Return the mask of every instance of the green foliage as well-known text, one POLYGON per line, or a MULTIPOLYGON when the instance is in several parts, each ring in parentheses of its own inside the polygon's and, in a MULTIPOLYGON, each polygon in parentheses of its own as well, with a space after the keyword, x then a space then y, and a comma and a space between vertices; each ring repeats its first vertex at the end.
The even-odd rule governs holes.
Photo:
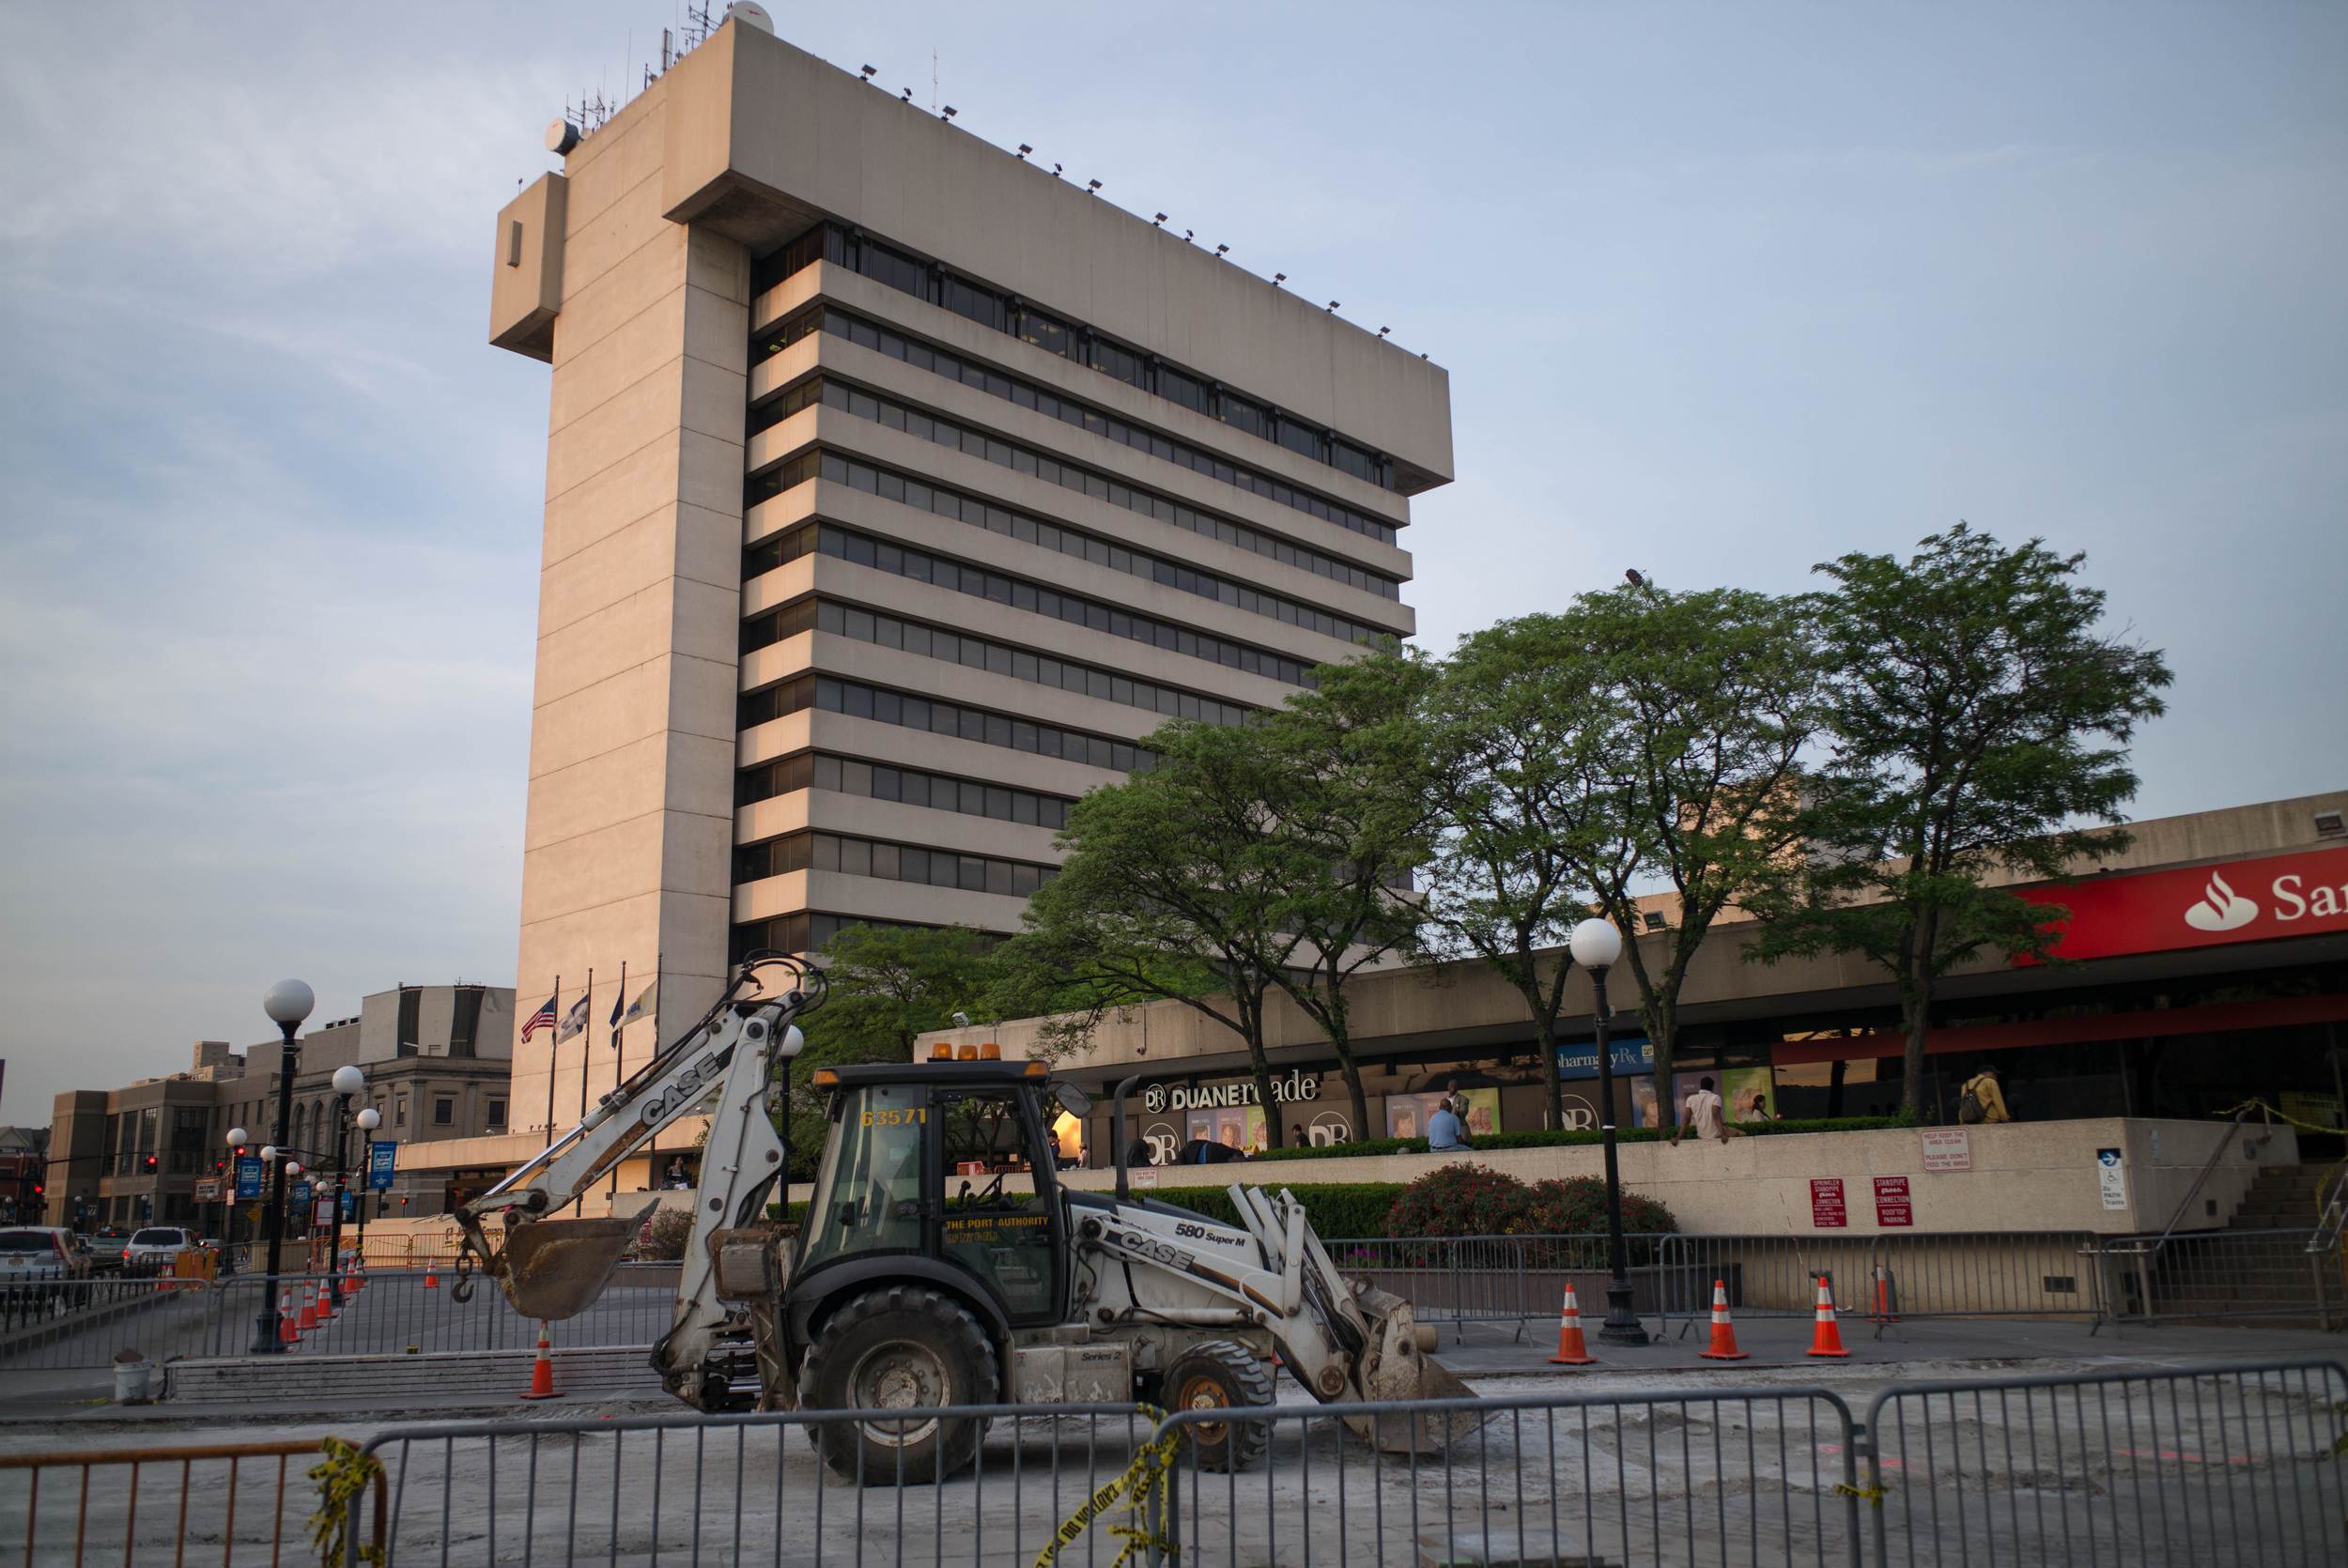
POLYGON ((1433 957, 1473 950, 1521 992, 1536 1022, 1548 1105, 1562 1121, 1552 1037, 1569 966, 1553 949, 1594 907, 1626 930, 1626 955, 1661 1076, 1671 1072, 1678 997, 1690 961, 1720 911, 1777 876, 1800 826, 1800 757, 1816 726, 1820 664, 1809 602, 1726 589, 1676 593, 1645 583, 1580 595, 1565 612, 1508 620, 1467 638, 1429 688, 1426 724, 1440 804, 1450 826, 1429 880, 1433 957), (1639 940, 1638 895, 1660 884, 1676 895, 1676 907, 1654 963, 1639 940))
POLYGON ((1836 749, 1814 784, 1811 849, 1795 879, 1752 901, 1767 925, 1748 957, 1763 961, 1826 950, 1861 953, 1886 967, 1899 987, 1908 1027, 1905 1103, 1919 1110, 1930 1005, 1939 977, 1986 949, 2044 958, 2055 938, 2047 908, 2021 899, 2000 883, 2061 880, 2127 847, 2126 834, 2073 826, 2079 822, 2117 824, 2138 784, 2124 746, 2139 722, 2164 711, 2157 694, 2172 678, 2159 653, 2097 632, 2106 595, 2073 582, 2084 557, 2055 555, 2035 539, 2011 550, 1964 526, 1925 539, 1910 561, 1854 553, 1817 567, 1838 585, 1821 607, 1826 647, 1836 674, 1828 723, 1836 749))
MULTIPOLYGON (((1313 1229, 1322 1239, 1368 1237, 1380 1236, 1386 1213, 1404 1190, 1401 1183, 1333 1183, 1295 1185, 1287 1188, 1305 1207, 1313 1229)), ((1240 1220, 1225 1188, 1187 1187, 1161 1190, 1136 1190, 1135 1195, 1183 1207, 1224 1225, 1240 1225, 1240 1220)))
POLYGON ((1529 1192, 1522 1181, 1486 1166, 1465 1161, 1444 1165, 1409 1184, 1386 1214, 1378 1235, 1410 1237, 1433 1237, 1498 1236, 1521 1232, 1529 1214, 1529 1192))
MULTIPOLYGON (((1538 1181, 1529 1186, 1522 1233, 1539 1235, 1590 1235, 1605 1233, 1609 1229, 1605 1184, 1601 1177, 1587 1176, 1538 1181)), ((1675 1233, 1680 1228, 1666 1206, 1652 1198, 1626 1190, 1620 1197, 1625 1233, 1654 1235, 1675 1233)))
POLYGON ((690 1240, 695 1216, 690 1208, 663 1207, 652 1211, 640 1228, 634 1248, 634 1255, 642 1260, 660 1261, 681 1259, 690 1240))

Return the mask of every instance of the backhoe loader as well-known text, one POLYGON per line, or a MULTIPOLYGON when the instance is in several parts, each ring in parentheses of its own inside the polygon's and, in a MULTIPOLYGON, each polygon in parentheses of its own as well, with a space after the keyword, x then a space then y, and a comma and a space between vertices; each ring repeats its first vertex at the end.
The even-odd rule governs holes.
MULTIPOLYGON (((523 1316, 555 1322, 585 1310, 609 1284, 654 1194, 624 1195, 609 1218, 554 1219, 665 1127, 698 1112, 711 1116, 672 1320, 650 1358, 671 1393, 701 1408, 873 1411, 816 1429, 825 1461, 844 1477, 925 1483, 967 1465, 981 1436, 978 1421, 920 1421, 924 1407, 1145 1401, 1178 1409, 1272 1404, 1272 1358, 1322 1404, 1459 1397, 1469 1391, 1429 1355, 1434 1340, 1403 1299, 1341 1275, 1291 1195, 1233 1185, 1238 1227, 1129 1191, 1123 1084, 1117 1090, 1116 1192, 1079 1191, 1058 1181, 1048 1127, 1058 1110, 1082 1117, 1090 1101, 1040 1063, 940 1052, 925 1062, 819 1068, 827 1129, 803 1227, 768 1220, 787 1161, 777 1126, 804 1018, 825 995, 821 970, 777 953, 754 954, 709 1013, 541 1154, 461 1207, 460 1292, 485 1271, 523 1316)), ((1474 1428, 1471 1416, 1348 1421, 1388 1452, 1428 1452, 1474 1428)), ((1263 1449, 1266 1423, 1228 1422, 1188 1428, 1193 1459, 1205 1468, 1238 1469, 1263 1449)))

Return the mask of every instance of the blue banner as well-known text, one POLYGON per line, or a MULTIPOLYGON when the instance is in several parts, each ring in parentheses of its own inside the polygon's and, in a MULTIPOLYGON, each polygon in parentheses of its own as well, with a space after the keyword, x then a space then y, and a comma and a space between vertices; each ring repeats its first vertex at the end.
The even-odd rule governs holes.
POLYGON ((345 1191, 340 1194, 341 1218, 346 1222, 355 1222, 356 1217, 356 1205, 357 1195, 354 1191, 345 1191))
POLYGON ((367 1175, 366 1187, 376 1190, 389 1190, 394 1184, 394 1169, 397 1145, 393 1142, 369 1140, 367 1146, 366 1169, 367 1175))
POLYGON ((297 1211, 311 1204, 312 1183, 306 1177, 294 1183, 288 1191, 288 1205, 297 1211))
POLYGON ((239 1157, 237 1163, 235 1199, 241 1202, 259 1199, 263 1195, 264 1182, 264 1167, 262 1160, 255 1154, 239 1157))
MULTIPOLYGON (((1653 1074, 1654 1066, 1651 1041, 1642 1036, 1612 1037, 1610 1043, 1612 1071, 1617 1075, 1653 1074)), ((1594 1041, 1558 1047, 1559 1076, 1562 1080, 1593 1079, 1598 1076, 1597 1047, 1594 1041)))

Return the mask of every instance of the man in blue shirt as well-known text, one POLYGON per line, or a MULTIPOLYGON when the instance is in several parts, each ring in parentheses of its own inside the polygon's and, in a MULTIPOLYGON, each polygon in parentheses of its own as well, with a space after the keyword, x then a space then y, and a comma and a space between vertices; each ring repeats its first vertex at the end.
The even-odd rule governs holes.
POLYGON ((1468 1149, 1472 1146, 1464 1140, 1462 1124, 1447 1099, 1443 1101, 1429 1118, 1427 1130, 1430 1152, 1444 1152, 1468 1149))

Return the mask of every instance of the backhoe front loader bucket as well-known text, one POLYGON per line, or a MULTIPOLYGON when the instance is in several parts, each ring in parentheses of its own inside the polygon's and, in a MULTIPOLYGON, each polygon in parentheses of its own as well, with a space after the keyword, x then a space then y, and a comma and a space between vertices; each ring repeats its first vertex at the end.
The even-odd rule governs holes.
MULTIPOLYGON (((1474 1391, 1431 1356, 1433 1333, 1417 1326, 1410 1302, 1367 1284, 1357 1284, 1352 1298, 1374 1335, 1358 1366, 1357 1388, 1364 1402, 1379 1402, 1474 1398, 1474 1391)), ((1360 1437, 1372 1440, 1383 1453, 1439 1453, 1478 1429, 1489 1417, 1466 1410, 1410 1417, 1346 1416, 1347 1424, 1360 1437)))
POLYGON ((515 1311, 526 1318, 552 1322, 572 1318, 597 1299, 607 1287, 626 1252, 639 1233, 643 1211, 657 1200, 657 1193, 617 1195, 611 1217, 526 1222, 507 1229, 504 1244, 487 1256, 485 1267, 515 1311))

